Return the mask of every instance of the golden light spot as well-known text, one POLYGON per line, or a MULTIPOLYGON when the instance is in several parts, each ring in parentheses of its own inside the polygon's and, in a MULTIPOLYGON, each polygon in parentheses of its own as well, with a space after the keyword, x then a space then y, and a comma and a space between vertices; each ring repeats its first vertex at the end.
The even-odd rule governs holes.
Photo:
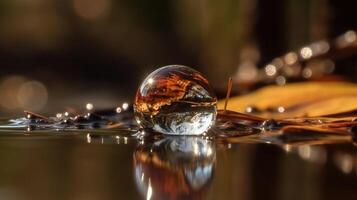
POLYGON ((94 106, 93 105, 92 103, 87 103, 86 106, 87 111, 88 110, 92 110, 94 106))
POLYGON ((151 84, 155 81, 151 78, 149 78, 148 81, 149 84, 151 84))
POLYGON ((237 73, 235 78, 239 81, 243 82, 247 82, 251 81, 255 79, 258 73, 258 72, 257 68, 253 62, 249 61, 243 61, 238 67, 237 73))
POLYGON ((303 47, 300 51, 301 57, 305 59, 308 59, 312 57, 313 53, 311 48, 309 47, 303 47))
POLYGON ((15 75, 7 77, 1 82, 0 87, 0 105, 5 108, 8 109, 15 109, 20 107, 20 104, 18 100, 17 95, 19 90, 22 85, 26 80, 24 77, 15 75))
POLYGON ((124 111, 128 109, 129 105, 129 104, 125 102, 125 103, 122 104, 122 107, 124 111))
POLYGON ((87 143, 91 143, 91 135, 89 133, 86 135, 87 141, 87 143))
POLYGON ((122 110, 121 107, 117 107, 116 110, 117 113, 121 113, 122 110))
POLYGON ((320 55, 326 53, 330 48, 330 44, 329 46, 328 42, 324 41, 319 41, 317 42, 316 42, 312 44, 311 43, 311 48, 314 55, 320 55))
POLYGON ((294 52, 291 52, 287 53, 284 57, 285 62, 290 65, 291 65, 297 62, 298 57, 296 53, 294 52))
POLYGON ((274 76, 276 74, 277 70, 275 66, 271 64, 269 64, 265 67, 265 71, 268 76, 274 76))
POLYGON ((351 43, 355 41, 356 39, 356 32, 354 31, 347 31, 344 35, 344 37, 345 41, 351 43))
POLYGON ((281 106, 278 107, 278 112, 281 113, 285 112, 285 108, 281 106))
POLYGON ((22 84, 19 90, 17 95, 18 101, 21 106, 22 107, 26 109, 35 110, 39 110, 43 108, 46 104, 47 103, 48 95, 47 88, 41 83, 37 81, 29 81, 23 84, 22 84))

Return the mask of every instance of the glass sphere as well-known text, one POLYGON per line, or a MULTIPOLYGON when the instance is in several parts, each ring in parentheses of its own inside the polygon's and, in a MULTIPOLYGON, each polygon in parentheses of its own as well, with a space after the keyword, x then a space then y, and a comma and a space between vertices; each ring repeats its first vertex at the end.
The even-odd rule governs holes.
POLYGON ((149 129, 165 134, 176 135, 199 135, 205 132, 214 124, 217 112, 217 100, 216 96, 205 77, 195 70, 185 66, 179 65, 170 65, 158 69, 151 73, 141 84, 136 94, 134 105, 134 109, 136 120, 142 128, 149 129))

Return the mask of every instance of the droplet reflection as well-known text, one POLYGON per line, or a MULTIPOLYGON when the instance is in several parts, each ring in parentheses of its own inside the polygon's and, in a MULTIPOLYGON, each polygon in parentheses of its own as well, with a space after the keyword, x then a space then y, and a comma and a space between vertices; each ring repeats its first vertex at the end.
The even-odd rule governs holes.
POLYGON ((205 195, 213 177, 216 158, 215 148, 211 142, 197 137, 179 137, 168 137, 150 144, 144 143, 139 145, 134 153, 134 162, 135 180, 140 193, 147 198, 154 199, 192 199, 201 198, 205 195))

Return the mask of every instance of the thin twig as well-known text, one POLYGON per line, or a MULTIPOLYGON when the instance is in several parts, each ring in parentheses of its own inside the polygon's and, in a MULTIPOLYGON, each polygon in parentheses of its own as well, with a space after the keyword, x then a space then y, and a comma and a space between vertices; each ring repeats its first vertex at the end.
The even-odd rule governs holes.
POLYGON ((226 112, 229 99, 231 93, 232 85, 232 77, 229 77, 227 85, 227 92, 225 102, 224 108, 224 112, 226 112))

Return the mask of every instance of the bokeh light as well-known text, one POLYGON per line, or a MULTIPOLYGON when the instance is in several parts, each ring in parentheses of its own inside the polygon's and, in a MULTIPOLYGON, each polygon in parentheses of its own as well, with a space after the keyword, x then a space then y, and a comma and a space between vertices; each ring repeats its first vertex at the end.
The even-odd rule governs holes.
POLYGON ((308 59, 312 57, 313 53, 311 48, 309 47, 303 47, 300 51, 301 57, 304 59, 308 59))
POLYGON ((28 81, 21 85, 21 86, 17 94, 17 97, 21 107, 25 109, 36 111, 41 109, 46 105, 48 98, 48 93, 47 89, 43 83, 36 81, 28 81))
POLYGON ((0 96, 1 96, 0 100, 0 104, 3 108, 11 110, 16 109, 20 107, 20 103, 18 99, 17 95, 22 85, 26 82, 26 78, 21 76, 15 75, 11 76, 9 76, 4 78, 2 82, 0 84, 0 96))
POLYGON ((269 64, 265 67, 265 71, 268 76, 274 76, 276 74, 277 70, 275 66, 271 64, 269 64))

